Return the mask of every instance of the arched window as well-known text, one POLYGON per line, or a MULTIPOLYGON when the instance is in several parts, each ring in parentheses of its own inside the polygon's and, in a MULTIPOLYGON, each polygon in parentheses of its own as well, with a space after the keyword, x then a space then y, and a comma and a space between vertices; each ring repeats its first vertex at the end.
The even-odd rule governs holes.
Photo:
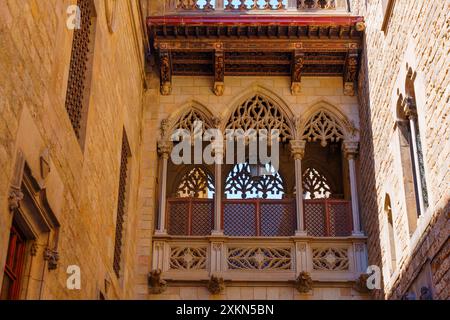
POLYGON ((196 166, 185 173, 180 180, 177 186, 176 192, 176 196, 180 198, 192 197, 193 198, 213 198, 214 190, 214 180, 211 174, 210 174, 203 168, 199 166, 196 166))
POLYGON ((410 235, 414 232, 417 226, 417 218, 425 212, 429 205, 427 186, 425 174, 423 153, 421 137, 418 118, 417 103, 414 82, 415 77, 414 73, 410 70, 405 81, 405 97, 401 96, 398 102, 397 109, 397 126, 399 134, 400 144, 400 157, 402 165, 403 175, 403 180, 405 191, 410 235))
POLYGON ((387 223, 388 248, 390 259, 390 267, 391 274, 395 271, 396 267, 396 254, 395 235, 393 217, 392 209, 391 200, 389 195, 386 195, 384 207, 387 223))
POLYGON ((268 164, 264 166, 260 165, 253 165, 246 163, 242 163, 240 164, 236 164, 227 176, 225 186, 225 194, 228 199, 252 199, 256 198, 269 199, 282 199, 284 192, 283 180, 279 173, 275 171, 273 167, 268 164))
POLYGON ((175 127, 175 129, 184 129, 193 132, 194 128, 194 124, 196 121, 201 122, 202 122, 203 126, 203 130, 209 129, 212 127, 209 119, 203 114, 199 111, 195 109, 192 108, 185 112, 180 118, 177 123, 175 127))

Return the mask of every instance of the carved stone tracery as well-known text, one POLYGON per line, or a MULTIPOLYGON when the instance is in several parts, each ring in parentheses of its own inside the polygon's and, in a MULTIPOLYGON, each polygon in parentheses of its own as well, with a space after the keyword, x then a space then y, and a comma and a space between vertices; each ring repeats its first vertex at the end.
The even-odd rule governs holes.
POLYGON ((179 270, 199 270, 206 269, 207 253, 207 247, 171 247, 170 262, 170 269, 179 270))
POLYGON ((324 110, 317 113, 309 119, 303 131, 302 138, 310 142, 320 141, 322 147, 326 147, 329 141, 333 142, 337 142, 345 138, 343 129, 335 116, 324 110))
POLYGON ((251 247, 247 248, 237 247, 232 247, 228 249, 228 255, 227 260, 229 269, 236 270, 290 270, 292 266, 291 248, 271 248, 251 247))
POLYGON ((349 270, 349 265, 348 248, 330 248, 314 248, 312 251, 312 255, 313 269, 321 271, 338 271, 349 270))
POLYGON ((333 193, 329 184, 327 177, 322 173, 315 168, 311 167, 308 167, 303 174, 303 193, 308 195, 310 199, 323 198, 329 198, 333 193))
POLYGON ((293 139, 293 133, 285 115, 270 101, 264 97, 256 93, 256 95, 242 103, 232 114, 227 124, 226 129, 242 129, 245 131, 252 129, 257 130, 266 129, 270 136, 270 130, 279 130, 281 142, 284 142, 293 139))
POLYGON ((284 189, 283 180, 279 173, 275 172, 270 175, 264 175, 257 177, 253 177, 251 174, 250 165, 247 163, 235 165, 226 178, 225 187, 225 193, 232 195, 240 195, 242 199, 249 198, 257 198, 261 197, 265 199, 270 195, 275 196, 284 194, 284 189))
POLYGON ((182 115, 178 121, 175 126, 175 129, 183 129, 188 131, 192 133, 194 133, 195 125, 194 127, 195 122, 201 122, 203 126, 201 129, 203 130, 207 130, 212 128, 212 125, 202 113, 194 109, 190 109, 182 115))

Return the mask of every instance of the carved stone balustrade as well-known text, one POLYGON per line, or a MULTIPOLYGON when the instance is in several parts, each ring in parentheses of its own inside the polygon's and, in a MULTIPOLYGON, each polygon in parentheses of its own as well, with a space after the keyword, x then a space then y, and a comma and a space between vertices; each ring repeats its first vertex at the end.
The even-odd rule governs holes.
POLYGON ((315 282, 327 281, 340 282, 356 281, 362 273, 366 273, 367 263, 367 251, 364 238, 358 237, 334 238, 292 237, 264 238, 238 237, 180 237, 166 236, 154 236, 153 249, 154 255, 151 269, 162 270, 162 278, 171 281, 208 281, 213 275, 222 278, 226 281, 283 282, 290 282, 294 283, 301 272, 307 272, 315 282))

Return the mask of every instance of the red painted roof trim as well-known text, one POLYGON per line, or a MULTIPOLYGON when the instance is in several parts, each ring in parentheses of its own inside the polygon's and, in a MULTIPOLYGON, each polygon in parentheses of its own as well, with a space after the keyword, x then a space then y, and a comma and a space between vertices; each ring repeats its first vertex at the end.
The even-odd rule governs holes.
POLYGON ((162 25, 231 25, 291 25, 295 26, 310 25, 320 26, 321 25, 337 25, 348 26, 356 24, 358 22, 363 22, 365 18, 358 16, 277 16, 273 15, 269 16, 265 15, 250 15, 215 16, 183 16, 155 16, 147 18, 147 26, 162 25))

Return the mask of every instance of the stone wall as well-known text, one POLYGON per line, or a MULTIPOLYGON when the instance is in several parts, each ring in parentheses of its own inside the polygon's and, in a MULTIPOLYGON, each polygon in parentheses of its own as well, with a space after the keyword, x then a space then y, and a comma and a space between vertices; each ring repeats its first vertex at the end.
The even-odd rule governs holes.
POLYGON ((449 266, 448 261, 450 227, 448 221, 449 212, 450 158, 450 123, 448 111, 450 94, 449 53, 450 8, 447 1, 416 1, 396 0, 385 32, 380 31, 383 19, 381 1, 353 1, 353 12, 365 17, 367 25, 363 63, 360 78, 361 164, 361 179, 360 189, 363 219, 368 237, 369 263, 383 267, 384 289, 375 293, 377 297, 399 298, 411 290, 412 285, 417 282, 425 264, 431 263, 432 283, 435 298, 448 299, 449 266), (400 157, 396 110, 399 92, 404 95, 406 73, 411 68, 415 74, 415 88, 430 205, 426 212, 418 219, 416 231, 408 230, 407 199, 411 196, 404 188, 400 157), (397 269, 391 276, 388 270, 389 261, 387 234, 387 221, 384 209, 385 194, 390 196, 392 202, 397 256, 397 269))
MULTIPOLYGON (((0 2, 0 68, 2 75, 0 79, 0 198, 0 284, 2 280, 12 216, 8 208, 8 197, 17 151, 22 151, 34 177, 45 187, 50 205, 61 225, 58 248, 60 258, 57 270, 45 271, 43 288, 39 288, 31 297, 46 299, 98 299, 100 290, 109 298, 134 298, 134 283, 136 251, 137 199, 141 165, 141 123, 144 83, 143 27, 137 2, 119 1, 115 17, 116 21, 114 34, 109 31, 106 19, 105 1, 95 0, 97 21, 93 68, 94 75, 91 86, 86 139, 83 147, 78 143, 65 108, 65 101, 71 54, 73 32, 66 27, 67 7, 77 1, 59 0, 40 1, 32 0, 8 0, 0 2), (132 153, 130 164, 129 189, 124 237, 122 276, 119 281, 112 270, 113 260, 121 146, 123 128, 125 128, 132 153), (66 270, 69 265, 78 265, 81 270, 81 290, 66 290, 67 277, 66 270), (45 179, 40 176, 39 156, 47 147, 50 155, 50 174, 45 179)), ((32 259, 43 259, 39 254, 32 259)))

